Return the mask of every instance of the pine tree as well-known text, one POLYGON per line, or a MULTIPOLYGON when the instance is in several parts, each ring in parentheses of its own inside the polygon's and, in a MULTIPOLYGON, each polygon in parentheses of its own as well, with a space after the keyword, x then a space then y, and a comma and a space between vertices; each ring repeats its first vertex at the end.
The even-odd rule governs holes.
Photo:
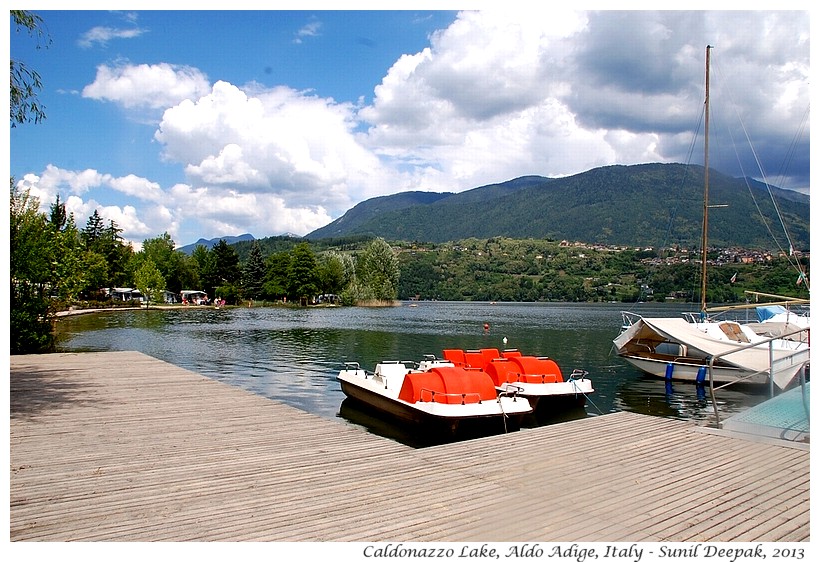
POLYGON ((266 267, 260 246, 255 239, 252 244, 248 260, 243 269, 242 274, 242 286, 243 296, 248 299, 257 299, 262 295, 266 272, 266 267))

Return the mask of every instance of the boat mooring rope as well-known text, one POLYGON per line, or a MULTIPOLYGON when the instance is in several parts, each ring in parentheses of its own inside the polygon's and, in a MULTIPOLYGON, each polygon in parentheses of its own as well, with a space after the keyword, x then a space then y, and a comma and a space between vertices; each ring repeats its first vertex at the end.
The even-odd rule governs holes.
MULTIPOLYGON (((603 414, 603 413, 599 407, 592 401, 588 394, 585 394, 585 398, 585 399, 591 403, 593 407, 597 410, 599 414, 603 414)), ((579 387, 576 380, 571 379, 570 382, 572 382, 574 388, 576 389, 577 393, 579 393, 584 394, 579 388, 579 387)))
POLYGON ((497 401, 501 410, 502 414, 502 420, 504 429, 504 433, 508 433, 507 422, 507 415, 503 408, 503 404, 501 401, 501 395, 499 395, 497 399, 497 401))

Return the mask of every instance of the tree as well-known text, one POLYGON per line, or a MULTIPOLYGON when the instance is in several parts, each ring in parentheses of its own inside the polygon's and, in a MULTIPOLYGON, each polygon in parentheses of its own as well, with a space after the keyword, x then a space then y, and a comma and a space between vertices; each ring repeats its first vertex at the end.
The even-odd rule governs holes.
POLYGON ((147 300, 146 307, 152 302, 162 302, 165 289, 165 281, 161 273, 151 259, 146 259, 134 275, 135 286, 147 300))
POLYGON ((175 243, 167 232, 161 235, 144 241, 142 250, 135 257, 135 271, 143 261, 152 261, 165 279, 166 287, 173 292, 180 292, 183 288, 183 280, 189 281, 189 273, 184 263, 185 259, 183 255, 175 250, 175 243))
POLYGON ((87 280, 84 255, 85 251, 82 245, 80 234, 76 227, 73 216, 66 213, 64 205, 60 203, 58 197, 55 203, 51 208, 51 217, 54 222, 48 222, 49 227, 51 264, 49 283, 51 294, 67 302, 75 300, 81 293, 87 289, 87 280))
POLYGON ((263 285, 265 281, 266 271, 265 263, 260 246, 255 239, 252 244, 248 260, 242 271, 242 291, 245 298, 252 299, 259 299, 263 292, 263 285))
POLYGON ((131 277, 131 271, 129 268, 134 252, 132 245, 130 243, 126 243, 120 235, 122 231, 113 220, 109 220, 109 224, 103 231, 101 242, 101 253, 105 258, 108 265, 108 280, 107 287, 122 286, 128 284, 127 280, 131 277))
POLYGON ((357 260, 357 276, 361 283, 371 291, 376 300, 392 300, 397 297, 400 272, 398 260, 389 244, 380 237, 371 242, 359 256, 357 260))
POLYGON ((11 177, 10 186, 9 278, 10 282, 10 352, 14 354, 39 352, 50 348, 53 342, 51 326, 54 311, 47 293, 52 264, 46 217, 38 211, 40 202, 27 191, 18 191, 11 177))
POLYGON ((340 294, 355 279, 355 263, 350 255, 335 251, 329 251, 320 256, 318 268, 318 279, 321 292, 329 294, 340 294))
POLYGON ((95 251, 99 249, 98 247, 103 239, 104 227, 104 221, 96 209, 92 213, 87 220, 86 225, 82 230, 81 235, 84 243, 88 249, 95 251))
POLYGON ((194 289, 198 290, 203 288, 206 283, 206 279, 213 267, 212 264, 213 259, 212 255, 204 245, 197 245, 191 253, 191 263, 197 279, 197 285, 183 286, 183 289, 194 289))
POLYGON ((124 241, 120 235, 122 231, 112 219, 106 227, 97 209, 88 218, 85 226, 79 233, 81 239, 87 253, 93 254, 85 257, 89 264, 97 264, 101 258, 106 265, 104 273, 98 265, 92 282, 89 278, 88 288, 92 290, 130 285, 134 268, 139 263, 131 264, 134 254, 132 246, 124 241))
POLYGON ((241 272, 238 255, 235 249, 222 239, 210 251, 204 245, 198 245, 191 254, 192 263, 196 264, 195 269, 203 290, 212 297, 220 296, 230 303, 235 303, 238 297, 239 292, 238 288, 241 281, 241 272))
POLYGON ((306 305, 318 292, 318 286, 317 265, 315 256, 309 245, 304 242, 299 244, 293 249, 288 271, 288 293, 290 298, 299 300, 301 304, 306 305))
MULTIPOLYGON (((10 63, 10 124, 12 128, 18 125, 30 122, 39 123, 46 117, 45 108, 38 99, 38 93, 42 88, 42 82, 39 73, 28 67, 24 62, 11 58, 10 63)), ((51 41, 42 28, 43 21, 41 17, 31 12, 22 10, 11 10, 10 14, 18 32, 24 29, 32 36, 36 36, 38 40, 38 48, 40 48, 40 40, 45 40, 48 45, 51 41)))
POLYGON ((267 298, 272 300, 286 297, 288 293, 288 273, 292 257, 290 252, 284 251, 272 254, 266 261, 266 271, 265 280, 263 284, 263 295, 267 298))
POLYGON ((57 193, 55 203, 51 205, 50 212, 50 222, 56 230, 61 230, 66 226, 68 219, 66 209, 64 204, 60 202, 60 197, 57 193))

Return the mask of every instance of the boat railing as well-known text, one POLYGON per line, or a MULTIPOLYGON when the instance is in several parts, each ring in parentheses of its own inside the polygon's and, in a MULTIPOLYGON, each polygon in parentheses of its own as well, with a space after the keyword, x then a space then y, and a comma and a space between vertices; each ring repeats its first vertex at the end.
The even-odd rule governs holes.
POLYGON ((424 402, 433 402, 447 404, 459 404, 463 405, 468 404, 475 404, 481 402, 481 397, 480 393, 446 393, 430 389, 422 388, 419 394, 419 401, 424 402))
POLYGON ((622 322, 621 331, 624 331, 630 327, 634 324, 642 319, 641 315, 633 312, 627 311, 621 311, 622 318, 622 322))
POLYGON ((503 390, 499 392, 499 396, 510 396, 514 398, 514 399, 518 397, 518 395, 524 391, 523 387, 519 386, 515 383, 509 383, 509 382, 504 385, 503 390))
POLYGON ((774 341, 805 333, 807 340, 810 334, 810 327, 804 327, 777 336, 766 338, 760 341, 735 349, 716 354, 709 358, 708 368, 709 388, 715 416, 716 428, 721 429, 721 423, 716 396, 716 391, 758 375, 765 372, 768 376, 770 396, 774 396, 774 379, 777 364, 784 361, 789 361, 793 365, 797 362, 802 363, 800 370, 800 380, 805 397, 805 369, 810 361, 810 353, 808 348, 797 349, 790 355, 776 359, 774 357, 774 341), (760 371, 751 373, 715 388, 714 379, 713 373, 715 362, 729 355, 743 351, 753 347, 765 346, 769 348, 769 371, 760 371))

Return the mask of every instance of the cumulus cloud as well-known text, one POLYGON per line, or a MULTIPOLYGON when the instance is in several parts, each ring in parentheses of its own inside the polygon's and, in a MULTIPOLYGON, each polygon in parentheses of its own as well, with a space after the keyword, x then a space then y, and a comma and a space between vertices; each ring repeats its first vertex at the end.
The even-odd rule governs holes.
POLYGON ((418 53, 405 55, 396 62, 376 89, 373 103, 359 112, 358 116, 370 125, 367 132, 368 146, 396 164, 415 169, 417 188, 431 189, 432 170, 441 171, 440 180, 450 183, 445 188, 455 190, 527 174, 564 175, 607 162, 615 156, 603 130, 581 128, 566 100, 571 91, 572 45, 568 39, 584 32, 589 22, 583 13, 558 10, 546 21, 505 10, 501 12, 465 12, 448 28, 439 32, 432 38, 430 47, 418 53))
POLYGON ((158 202, 163 199, 163 194, 159 184, 137 176, 130 174, 126 176, 118 178, 110 178, 109 183, 112 188, 125 194, 142 200, 158 202))
POLYGON ((61 202, 65 204, 67 212, 73 214, 78 227, 83 228, 88 218, 96 210, 105 221, 113 220, 122 231, 122 236, 127 240, 138 242, 147 236, 167 231, 172 217, 163 211, 165 199, 159 186, 155 183, 132 175, 117 177, 90 169, 79 171, 61 169, 49 164, 40 175, 26 174, 17 184, 18 189, 27 191, 39 200, 40 212, 47 213, 59 195, 61 202), (123 204, 108 204, 113 189, 139 201, 148 201, 149 205, 123 204), (145 216, 155 219, 146 221, 145 216))
POLYGON ((237 235, 252 231, 278 234, 289 232, 304 234, 325 225, 332 220, 322 206, 298 206, 278 195, 271 193, 245 192, 217 187, 193 187, 187 184, 177 184, 170 189, 169 194, 177 206, 173 214, 182 221, 195 221, 202 226, 202 236, 207 238, 225 235, 237 235))
POLYGON ((95 210, 106 222, 113 221, 121 229, 123 238, 138 247, 144 239, 157 236, 165 232, 178 241, 195 224, 197 236, 209 238, 250 232, 278 234, 286 232, 305 234, 327 224, 332 218, 323 206, 315 204, 295 204, 291 199, 272 192, 243 191, 237 187, 217 185, 195 187, 189 184, 179 183, 164 189, 157 183, 131 174, 119 177, 93 170, 74 171, 62 169, 50 165, 40 174, 27 174, 17 182, 18 189, 27 191, 39 200, 40 211, 47 214, 58 195, 69 213, 73 214, 77 225, 81 229, 95 210), (112 193, 117 192, 128 196, 125 204, 112 193))
POLYGON ((190 183, 210 187, 223 187, 245 193, 272 194, 284 198, 293 206, 346 208, 356 194, 365 193, 379 175, 381 164, 372 151, 361 144, 354 131, 356 124, 353 106, 282 87, 250 92, 220 80, 209 94, 196 101, 187 100, 165 111, 154 138, 163 145, 165 158, 183 164, 190 183))
MULTIPOLYGON (((720 57, 712 57, 715 71, 724 71, 723 81, 736 84, 734 92, 726 95, 742 97, 745 123, 752 128, 758 151, 787 147, 789 139, 782 139, 779 147, 765 140, 778 120, 782 130, 797 132, 809 103, 808 28, 804 13, 626 12, 582 12, 550 10, 550 18, 534 18, 509 10, 505 12, 462 12, 453 24, 433 35, 429 48, 400 57, 375 89, 373 102, 357 114, 367 125, 367 146, 395 164, 416 172, 417 182, 448 181, 450 191, 530 173, 557 176, 581 172, 596 166, 657 161, 686 161, 697 126, 703 99, 704 49, 709 42, 720 46, 720 57), (751 87, 764 74, 776 83, 770 88, 751 87), (721 69, 720 58, 731 61, 731 65, 721 69), (738 35, 736 29, 751 30, 738 35)), ((713 165, 736 170, 728 161, 738 156, 728 150, 724 161, 713 155, 713 165)))
POLYGON ((114 102, 126 108, 142 107, 158 109, 170 107, 185 99, 197 99, 210 90, 210 85, 206 77, 200 70, 191 67, 161 63, 152 65, 146 64, 133 65, 127 64, 114 66, 102 65, 98 66, 94 82, 86 86, 82 92, 83 97, 114 102))

